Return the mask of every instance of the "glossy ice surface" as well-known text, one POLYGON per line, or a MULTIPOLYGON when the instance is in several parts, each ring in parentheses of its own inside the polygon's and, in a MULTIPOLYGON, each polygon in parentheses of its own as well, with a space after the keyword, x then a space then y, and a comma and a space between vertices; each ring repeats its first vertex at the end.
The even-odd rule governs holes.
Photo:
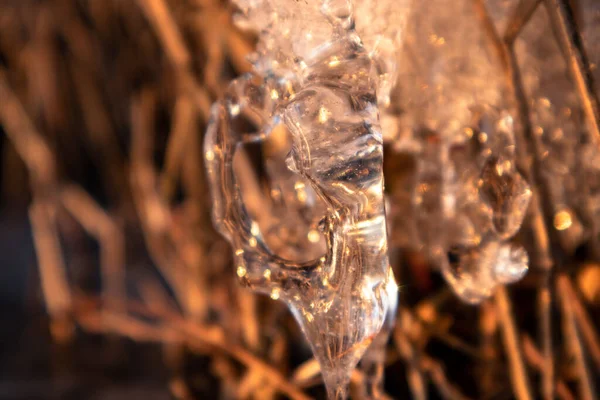
MULTIPOLYGON (((376 88, 379 80, 372 60, 349 23, 350 11, 346 3, 325 3, 312 17, 322 19, 329 36, 322 38, 318 49, 306 54, 296 75, 263 79, 247 76, 233 82, 224 100, 214 106, 212 120, 206 136, 205 153, 214 202, 213 216, 216 228, 233 244, 238 276, 245 285, 287 303, 304 331, 320 364, 330 397, 343 398, 353 369, 381 329, 386 319, 392 320, 396 309, 397 287, 389 265, 383 192, 383 142, 379 124, 376 88), (292 223, 304 231, 310 242, 318 242, 318 235, 323 235, 325 243, 323 253, 312 260, 300 262, 282 257, 269 246, 270 239, 246 210, 241 188, 233 168, 234 154, 243 141, 268 139, 276 130, 289 132, 291 148, 285 160, 286 170, 280 164, 270 164, 267 172, 282 196, 288 195, 292 187, 284 181, 293 182, 294 190, 301 189, 304 194, 286 202, 287 212, 281 225, 292 223), (254 119, 259 131, 249 133, 238 130, 240 118, 254 119), (310 201, 314 195, 322 202, 321 208, 316 200, 311 206, 310 201), (315 226, 315 217, 320 211, 321 215, 315 226)), ((315 250, 307 243, 302 252, 315 250)))
MULTIPOLYGON (((519 280, 528 269, 528 257, 524 250, 508 242, 519 230, 526 215, 532 193, 530 186, 518 167, 514 120, 516 113, 508 100, 507 79, 500 59, 473 0, 459 0, 452 2, 452 12, 446 0, 410 1, 402 47, 398 49, 398 81, 392 93, 392 105, 387 115, 384 136, 398 154, 409 154, 416 163, 414 176, 394 193, 397 210, 393 210, 396 232, 402 232, 396 240, 401 246, 423 251, 439 269, 456 294, 468 303, 479 303, 491 295, 497 286, 519 280), (506 257, 506 251, 515 253, 515 257, 506 257)), ((491 0, 494 5, 501 1, 491 0)))
MULTIPOLYGON (((240 10, 238 24, 259 33, 258 49, 252 58, 255 74, 234 81, 224 99, 215 106, 204 146, 213 193, 215 225, 235 248, 237 274, 245 285, 286 302, 300 323, 320 364, 331 397, 344 397, 349 374, 396 308, 397 288, 389 266, 383 186, 383 142, 387 140, 393 153, 414 159, 412 175, 401 183, 393 182, 391 215, 396 245, 422 251, 439 270, 452 289, 463 301, 476 304, 491 296, 497 286, 519 281, 528 270, 529 258, 523 247, 512 242, 526 217, 532 193, 517 152, 516 110, 507 86, 505 67, 491 40, 477 1, 455 0, 450 11, 447 0, 368 0, 357 2, 347 0, 296 1, 278 0, 235 0, 240 10), (270 189, 268 197, 249 206, 248 176, 240 180, 234 172, 234 153, 243 142, 264 142, 265 170, 270 189)), ((573 155, 581 149, 583 171, 600 170, 597 153, 559 133, 577 128, 577 121, 566 111, 559 113, 553 107, 561 104, 570 111, 570 98, 549 100, 535 91, 542 86, 536 79, 546 79, 561 88, 559 62, 547 67, 542 55, 531 58, 523 69, 525 85, 538 99, 531 109, 534 128, 542 132, 563 122, 559 132, 541 137, 538 150, 548 153, 547 163, 566 177, 576 166, 573 155)), ((550 45, 537 15, 531 22, 533 33, 523 32, 531 49, 522 50, 523 42, 515 45, 523 60, 550 45)), ((557 210, 561 227, 577 217, 567 206, 568 186, 556 184, 551 191, 565 208, 557 210)), ((503 24, 505 1, 490 0, 486 3, 496 23, 503 24)))

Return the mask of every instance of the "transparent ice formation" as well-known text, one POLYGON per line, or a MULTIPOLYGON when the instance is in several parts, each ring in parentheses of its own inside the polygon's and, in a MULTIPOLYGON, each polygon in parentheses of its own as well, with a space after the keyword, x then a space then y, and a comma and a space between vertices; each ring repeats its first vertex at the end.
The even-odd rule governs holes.
MULTIPOLYGON (((353 28, 351 4, 341 1, 326 1, 318 8, 308 4, 267 2, 261 3, 272 19, 271 33, 279 32, 291 48, 264 40, 262 51, 267 51, 270 57, 268 73, 257 67, 263 78, 249 75, 232 82, 225 98, 214 106, 205 142, 205 156, 214 200, 213 217, 216 228, 233 244, 238 275, 243 284, 287 303, 301 326, 319 362, 330 397, 344 399, 351 372, 387 321, 393 320, 397 298, 397 287, 389 264, 383 192, 383 142, 379 123, 376 90, 380 78, 371 57, 353 28), (241 185, 234 171, 234 153, 244 142, 269 140, 274 134, 290 140, 291 149, 285 159, 280 151, 273 150, 266 169, 272 184, 271 194, 279 199, 284 211, 278 218, 275 206, 274 222, 266 231, 246 210, 241 185), (282 229, 292 224, 309 239, 305 244, 295 239, 280 251, 274 251, 273 246, 282 229), (282 23, 289 20, 302 21, 314 27, 312 38, 298 40, 294 25, 282 23), (313 259, 298 261, 294 256, 314 253, 322 234, 325 243, 323 252, 313 259), (257 126, 256 131, 247 133, 248 125, 257 126)), ((248 6, 247 14, 251 16, 258 10, 248 6)))
MULTIPOLYGON (((397 181, 389 182, 392 209, 387 213, 395 225, 393 242, 397 247, 418 249, 428 255, 457 295, 468 303, 479 303, 491 295, 497 286, 519 281, 528 270, 528 256, 523 247, 512 242, 525 218, 533 191, 517 164, 515 114, 502 63, 474 1, 419 0, 331 0, 309 1, 269 0, 233 0, 240 10, 236 23, 258 33, 257 51, 251 58, 255 73, 233 81, 223 100, 215 105, 205 144, 205 155, 212 187, 214 224, 235 248, 236 273, 245 285, 286 302, 302 327, 318 360, 331 397, 344 397, 350 373, 375 338, 383 344, 395 309, 397 289, 388 261, 383 188, 383 141, 388 143, 393 154, 386 162, 404 172, 393 174, 397 181), (234 171, 234 155, 239 147, 252 142, 262 142, 269 193, 263 206, 250 206, 243 180, 234 171)), ((536 56, 522 69, 526 88, 534 92, 531 113, 536 129, 555 132, 539 139, 538 149, 548 155, 547 166, 566 177, 574 171, 600 171, 600 160, 595 153, 560 134, 580 125, 570 101, 572 93, 556 101, 537 91, 542 85, 534 79, 546 79, 560 86, 559 62, 546 67, 544 56, 536 56), (574 154, 581 149, 583 168, 577 169, 574 154)), ((550 194, 564 200, 557 211, 564 227, 567 215, 575 225, 577 200, 564 178, 550 194)), ((540 51, 553 44, 540 34, 538 16, 534 16, 527 41, 515 44, 520 56, 527 45, 540 51)), ((488 0, 486 4, 500 27, 508 14, 504 0, 488 0)), ((589 183, 588 190, 600 188, 589 183)))
POLYGON ((432 0, 425 2, 411 1, 398 62, 398 82, 392 94, 392 109, 398 110, 394 119, 388 119, 389 131, 384 134, 396 153, 414 159, 414 177, 398 186, 392 203, 402 210, 397 212, 392 209, 393 221, 410 233, 400 239, 400 245, 424 251, 441 272, 456 294, 468 303, 478 303, 490 296, 496 286, 518 281, 528 269, 528 256, 522 248, 508 242, 519 230, 525 217, 532 193, 528 183, 516 166, 516 144, 513 119, 515 113, 505 100, 508 93, 501 61, 493 46, 472 0, 458 0, 452 3, 452 12, 445 0, 432 0))

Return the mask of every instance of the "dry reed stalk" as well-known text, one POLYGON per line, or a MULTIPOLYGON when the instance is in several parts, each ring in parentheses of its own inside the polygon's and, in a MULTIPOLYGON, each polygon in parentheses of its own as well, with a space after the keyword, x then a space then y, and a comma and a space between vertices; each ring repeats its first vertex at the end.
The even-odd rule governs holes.
POLYGON ((67 278, 55 220, 56 208, 57 203, 54 191, 56 184, 55 165, 53 154, 28 117, 21 103, 10 87, 4 71, 0 68, 0 119, 15 148, 27 165, 30 175, 30 182, 31 190, 34 195, 34 201, 30 208, 30 219, 38 262, 42 291, 47 308, 52 320, 51 328, 54 337, 61 342, 69 339, 72 334, 72 327, 68 317, 71 312, 71 292, 67 278))
MULTIPOLYGON (((299 400, 309 398, 300 390, 320 383, 318 364, 312 359, 299 366, 291 364, 288 348, 304 345, 299 336, 282 322, 281 308, 235 286, 226 246, 210 227, 202 157, 201 134, 213 97, 223 94, 228 78, 223 71, 231 67, 239 74, 250 70, 246 57, 253 43, 230 22, 232 7, 213 0, 138 0, 134 3, 92 0, 84 5, 62 0, 54 2, 24 2, 21 11, 35 11, 27 22, 14 6, 0 13, 0 62, 6 58, 12 85, 6 72, 0 69, 0 123, 29 171, 33 198, 30 213, 44 297, 53 322, 56 338, 67 337, 73 326, 68 321, 75 300, 77 321, 91 332, 116 333, 136 340, 164 343, 174 369, 180 370, 182 348, 211 357, 215 374, 226 388, 224 395, 269 399, 280 393, 299 400), (62 205, 99 244, 104 289, 101 305, 86 306, 69 288, 55 215, 62 205), (144 304, 133 305, 124 290, 132 276, 125 276, 125 228, 141 229, 147 250, 178 301, 173 300, 159 281, 145 275, 133 279, 144 304), (106 205, 69 179, 62 155, 82 163, 73 139, 81 136, 110 200, 106 205), (116 22, 127 35, 116 55, 104 55, 102 48, 114 39, 116 22), (106 87, 108 63, 123 99, 114 99, 106 87), (150 75, 135 84, 126 80, 135 77, 133 64, 146 64, 150 75), (5 34, 24 29, 32 40, 5 34), (209 325, 206 321, 210 314, 223 326, 209 325), (276 324, 286 326, 274 334, 267 328, 276 324), (164 54, 168 69, 162 70, 159 58, 164 54), (66 50, 57 48, 56 37, 64 41, 66 50), (161 114, 168 114, 168 123, 160 125, 161 114), (166 136, 164 149, 156 145, 166 136), (140 48, 140 53, 120 54, 140 48), (135 60, 141 53, 149 59, 135 60), (246 368, 240 374, 238 362, 246 368)), ((517 111, 519 166, 532 183, 534 191, 527 224, 532 231, 534 276, 540 336, 539 350, 527 336, 523 342, 515 322, 521 310, 513 310, 504 288, 482 310, 479 327, 480 349, 451 330, 466 310, 460 306, 444 312, 448 302, 428 299, 413 306, 403 303, 401 314, 411 321, 395 330, 394 345, 388 348, 387 366, 399 359, 406 363, 408 385, 415 398, 426 398, 429 382, 446 399, 464 399, 460 386, 447 378, 444 368, 452 368, 452 360, 440 359, 428 346, 435 341, 490 367, 481 387, 485 394, 493 362, 501 362, 502 346, 509 360, 507 367, 517 398, 533 398, 524 361, 542 375, 540 392, 544 399, 574 397, 555 369, 552 312, 557 302, 562 311, 564 334, 576 362, 581 398, 594 398, 594 372, 585 364, 588 354, 598 369, 600 364, 600 345, 593 321, 569 279, 563 276, 552 286, 555 253, 562 254, 551 226, 551 210, 539 164, 542 154, 531 129, 530 110, 513 45, 542 0, 521 0, 515 7, 506 29, 500 36, 482 0, 472 0, 480 21, 505 70, 509 100, 517 111), (503 342, 494 340, 500 326, 503 342)), ((585 110, 593 141, 597 133, 598 103, 589 81, 590 69, 577 37, 569 34, 574 28, 567 1, 544 0, 585 110)), ((270 223, 266 197, 247 154, 240 152, 234 167, 250 212, 261 225, 270 223)), ((370 376, 357 370, 352 377, 352 393, 364 398, 370 376)), ((193 394, 180 374, 172 382, 172 391, 185 398, 193 394)), ((434 297, 448 299, 447 291, 434 290, 434 297)))
POLYGON ((411 330, 412 317, 408 311, 404 310, 399 313, 400 317, 398 322, 394 331, 394 342, 398 352, 404 360, 407 366, 407 380, 412 393, 412 397, 416 400, 427 400, 427 387, 420 364, 419 356, 407 335, 403 332, 411 330))
POLYGON ((595 392, 592 376, 586 364, 585 354, 579 331, 575 320, 573 302, 569 289, 569 279, 566 275, 562 274, 556 278, 556 288, 561 308, 563 320, 563 328, 566 341, 565 345, 570 355, 574 357, 579 384, 579 397, 584 400, 593 400, 597 398, 595 392))
POLYGON ((103 296, 106 306, 116 310, 121 309, 127 297, 125 270, 125 238, 120 228, 113 218, 96 203, 91 196, 79 187, 72 185, 67 185, 62 188, 60 195, 61 203, 67 210, 100 245, 101 252, 100 257, 100 267, 102 274, 101 280, 105 287, 103 296))
POLYGON ((220 326, 207 326, 192 322, 174 313, 159 313, 141 306, 129 302, 130 310, 160 319, 165 322, 156 328, 146 323, 118 313, 110 314, 110 318, 102 318, 102 314, 95 313, 93 307, 94 300, 89 298, 82 298, 78 300, 81 306, 77 315, 78 321, 88 329, 97 332, 111 332, 128 336, 136 340, 185 344, 194 349, 200 343, 199 351, 203 352, 208 345, 232 357, 251 369, 258 371, 284 394, 295 400, 310 400, 307 396, 300 391, 276 370, 240 346, 227 340, 227 335, 220 326))
POLYGON ((512 305, 505 287, 500 287, 495 294, 495 303, 498 314, 503 340, 510 366, 509 371, 514 389, 515 396, 521 400, 534 398, 531 393, 527 370, 524 363, 522 350, 512 312, 512 305))
POLYGON ((588 351, 598 370, 600 370, 600 340, 596 331, 593 323, 574 289, 573 284, 570 279, 564 279, 562 283, 562 290, 566 291, 565 295, 570 298, 575 320, 584 340, 586 341, 588 351))
MULTIPOLYGON (((534 368, 543 373, 544 368, 548 368, 548 364, 541 353, 535 346, 534 341, 528 336, 524 336, 523 343, 524 353, 528 363, 534 368)), ((566 384, 563 380, 558 379, 555 384, 557 397, 563 400, 574 400, 575 398, 566 384)))

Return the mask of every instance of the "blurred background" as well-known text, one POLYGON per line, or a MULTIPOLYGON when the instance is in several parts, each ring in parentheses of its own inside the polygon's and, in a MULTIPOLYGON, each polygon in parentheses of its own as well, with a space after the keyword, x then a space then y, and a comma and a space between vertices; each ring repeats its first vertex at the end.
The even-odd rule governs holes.
MULTIPOLYGON (((235 27, 231 19, 236 7, 220 0, 17 0, 0 2, 0 399, 304 399, 325 397, 317 366, 295 322, 284 305, 244 289, 237 283, 229 245, 215 232, 210 220, 211 205, 202 158, 203 135, 212 102, 219 98, 231 79, 252 69, 247 57, 255 47, 256 37, 235 27)), ((524 280, 476 307, 461 303, 417 251, 392 251, 391 260, 401 288, 399 320, 386 351, 384 398, 519 399, 536 398, 597 399, 600 382, 600 268, 584 240, 570 250, 554 273, 534 266, 524 280), (542 318, 552 322, 552 331, 544 331, 542 318)), ((415 161, 386 149, 386 181, 400 185, 415 161)), ((361 399, 365 374, 359 369, 352 377, 351 398, 361 399)), ((569 215, 549 219, 550 226, 560 226, 569 215)), ((529 221, 520 240, 533 232, 529 221)), ((259 151, 250 154, 250 161, 261 160, 259 151)))

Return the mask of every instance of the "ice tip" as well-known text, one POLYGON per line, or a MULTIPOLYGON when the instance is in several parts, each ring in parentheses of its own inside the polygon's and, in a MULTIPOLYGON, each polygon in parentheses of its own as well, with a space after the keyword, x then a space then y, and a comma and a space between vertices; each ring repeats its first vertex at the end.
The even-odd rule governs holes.
POLYGON ((350 371, 342 371, 338 370, 328 371, 322 371, 323 377, 325 384, 329 400, 347 400, 348 388, 350 381, 350 377, 351 373, 354 368, 351 368, 350 371))

